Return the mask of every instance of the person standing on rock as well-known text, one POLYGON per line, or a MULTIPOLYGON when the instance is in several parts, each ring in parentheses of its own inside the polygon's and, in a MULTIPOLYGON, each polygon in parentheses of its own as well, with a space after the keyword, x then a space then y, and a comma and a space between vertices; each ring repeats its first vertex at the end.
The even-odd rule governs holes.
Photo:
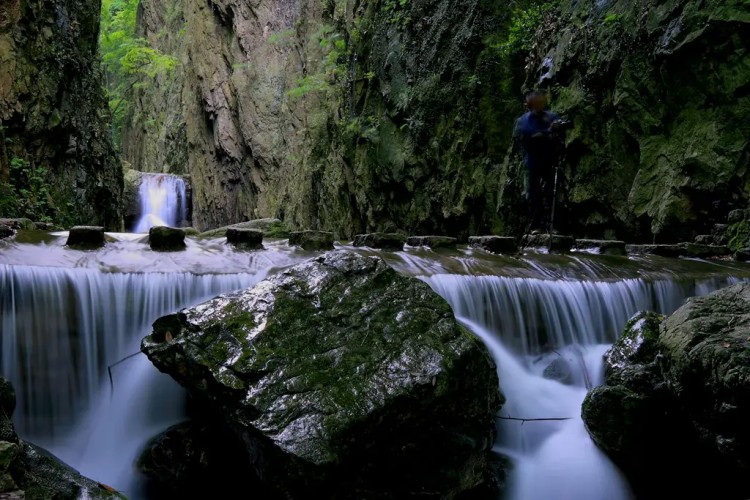
POLYGON ((528 111, 515 121, 514 140, 518 148, 522 151, 525 170, 524 196, 528 203, 529 230, 545 228, 550 223, 555 183, 555 171, 560 160, 563 145, 562 134, 566 122, 557 114, 547 109, 548 101, 547 93, 540 91, 532 91, 526 95, 526 106, 528 111))

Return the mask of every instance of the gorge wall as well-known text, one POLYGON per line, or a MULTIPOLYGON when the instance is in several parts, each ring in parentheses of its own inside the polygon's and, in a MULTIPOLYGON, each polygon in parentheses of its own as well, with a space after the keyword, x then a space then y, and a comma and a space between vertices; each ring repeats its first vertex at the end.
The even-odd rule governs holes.
POLYGON ((47 0, 34 1, 8 0, 0 4, 0 131, 0 215, 50 219, 61 225, 83 224, 100 224, 114 230, 120 230, 121 216, 122 173, 109 137, 107 104, 97 51, 100 9, 99 1, 47 0))
POLYGON ((522 225, 518 158, 509 152, 514 119, 522 113, 522 90, 540 85, 551 89, 553 108, 574 120, 568 138, 564 216, 578 235, 664 241, 704 233, 713 222, 724 222, 728 209, 747 206, 750 56, 748 52, 748 4, 742 0, 717 3, 694 0, 566 0, 556 3, 530 27, 539 29, 510 56, 505 48, 527 29, 528 16, 491 0, 260 0, 250 3, 234 0, 141 1, 139 28, 152 45, 182 62, 174 76, 158 78, 134 93, 132 113, 123 131, 124 156, 136 169, 191 174, 194 187, 194 223, 199 229, 261 217, 280 217, 295 227, 332 229, 341 237, 364 231, 402 229, 414 232, 438 232, 461 236, 487 232, 517 233, 522 225))

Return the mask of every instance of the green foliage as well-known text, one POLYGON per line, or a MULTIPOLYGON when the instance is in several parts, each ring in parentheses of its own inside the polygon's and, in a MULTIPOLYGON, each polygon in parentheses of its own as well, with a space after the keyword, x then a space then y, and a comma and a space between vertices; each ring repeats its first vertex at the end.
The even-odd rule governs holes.
POLYGON ((603 22, 610 25, 618 23, 621 21, 623 16, 620 14, 611 13, 609 14, 608 14, 604 17, 603 22))
MULTIPOLYGON (((113 123, 113 136, 115 143, 119 145, 120 131, 124 119, 130 111, 129 99, 132 90, 150 85, 159 77, 172 75, 178 63, 176 58, 162 53, 149 45, 148 41, 142 38, 136 37, 136 14, 139 0, 102 0, 100 40, 100 51, 107 74, 107 87, 113 123)), ((168 17, 175 19, 181 17, 181 12, 175 8, 169 10, 168 17)))
POLYGON ((531 1, 526 5, 522 4, 516 7, 512 12, 509 25, 505 32, 497 38, 489 41, 490 46, 502 56, 510 56, 515 54, 528 52, 532 47, 534 43, 534 38, 538 29, 542 24, 546 15, 553 6, 555 2, 549 1, 531 1))
POLYGON ((388 22, 391 24, 397 25, 402 27, 408 25, 411 19, 409 15, 407 7, 409 6, 410 0, 384 0, 381 6, 381 10, 387 15, 388 22))
POLYGON ((14 156, 10 161, 10 183, 0 185, 0 216, 25 217, 37 221, 50 222, 53 210, 50 201, 50 195, 46 182, 48 171, 44 166, 35 166, 25 159, 14 156))
POLYGON ((319 40, 320 47, 324 55, 320 72, 308 75, 297 81, 297 85, 288 91, 288 95, 292 98, 300 98, 312 92, 326 92, 331 91, 335 83, 345 77, 347 69, 346 62, 351 53, 344 36, 329 25, 323 25, 318 32, 317 36, 319 40))
POLYGON ((289 45, 292 39, 296 32, 292 29, 288 29, 283 31, 270 34, 267 40, 270 45, 286 46, 289 45))

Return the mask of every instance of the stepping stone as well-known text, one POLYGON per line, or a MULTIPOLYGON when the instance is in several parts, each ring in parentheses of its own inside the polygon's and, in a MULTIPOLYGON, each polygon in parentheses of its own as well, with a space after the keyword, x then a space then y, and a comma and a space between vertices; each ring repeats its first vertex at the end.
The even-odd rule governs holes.
POLYGON ((627 255, 626 246, 625 241, 615 240, 576 239, 575 244, 576 250, 596 250, 599 254, 604 255, 623 256, 627 255))
POLYGON ((0 224, 0 239, 11 237, 15 234, 15 231, 10 227, 6 225, 2 224, 0 224))
POLYGON ((402 250, 406 239, 403 235, 396 233, 371 233, 369 234, 362 234, 354 236, 353 246, 358 247, 367 247, 386 250, 402 250))
POLYGON ((631 254, 654 255, 665 257, 671 257, 676 258, 687 254, 687 250, 679 245, 665 244, 630 244, 626 246, 626 251, 631 254))
POLYGON ((699 244, 693 243, 683 243, 679 245, 686 249, 686 256, 696 258, 704 258, 721 257, 731 255, 730 249, 724 246, 699 244))
POLYGON ((525 247, 546 248, 552 252, 569 252, 574 244, 573 236, 561 235, 537 234, 533 234, 528 236, 525 247))
POLYGON ((334 248, 333 243, 333 232, 313 231, 307 230, 309 231, 291 232, 288 243, 291 246, 298 246, 305 250, 312 251, 327 250, 331 250, 334 248))
POLYGON ((158 226, 150 228, 148 240, 150 247, 153 251, 165 252, 180 251, 186 249, 185 240, 185 233, 182 229, 163 226, 158 226))
POLYGON ((712 235, 699 235, 694 238, 694 243, 700 245, 714 245, 714 236, 712 235))
POLYGON ((262 243, 264 234, 262 231, 253 229, 230 228, 226 230, 227 242, 241 249, 262 249, 263 247, 262 243))
POLYGON ((70 229, 66 245, 72 248, 86 250, 101 248, 105 245, 105 239, 104 228, 99 226, 77 226, 70 229))
POLYGON ((512 237, 490 236, 473 236, 469 238, 469 245, 473 248, 478 248, 492 253, 503 254, 514 254, 518 252, 518 246, 516 238, 512 237))
POLYGON ((33 230, 37 229, 35 223, 29 219, 25 218, 0 218, 0 224, 7 226, 15 230, 33 230))
POLYGON ((412 236, 407 239, 407 245, 414 247, 420 247, 418 246, 428 247, 432 249, 456 249, 457 239, 455 238, 443 236, 412 236))

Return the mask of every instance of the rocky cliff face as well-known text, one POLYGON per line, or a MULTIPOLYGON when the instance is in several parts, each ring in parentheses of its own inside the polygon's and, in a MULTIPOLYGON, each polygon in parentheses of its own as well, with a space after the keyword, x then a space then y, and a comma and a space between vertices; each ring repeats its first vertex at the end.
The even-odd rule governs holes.
POLYGON ((98 1, 47 0, 34 2, 11 0, 0 5, 0 130, 0 181, 9 180, 19 194, 20 203, 8 202, 11 192, 2 192, 2 210, 10 215, 48 217, 66 225, 76 223, 101 224, 113 229, 120 229, 120 201, 122 190, 122 175, 108 135, 107 102, 103 91, 97 51, 100 5, 98 1))
POLYGON ((693 0, 645 1, 641 0, 565 1, 559 16, 543 29, 530 66, 528 84, 552 87, 554 108, 575 121, 575 129, 569 134, 568 153, 569 203, 579 232, 603 232, 607 228, 615 230, 619 236, 646 236, 652 232, 662 241, 709 233, 713 223, 723 223, 730 208, 744 208, 748 195, 750 108, 750 7, 743 1, 707 2, 693 0))
POLYGON ((510 128, 484 123, 495 114, 482 112, 482 105, 491 110, 495 90, 489 74, 496 68, 479 60, 483 41, 497 17, 481 0, 442 1, 334 3, 311 0, 247 3, 229 0, 206 3, 195 0, 180 3, 145 0, 140 21, 144 35, 163 51, 177 55, 183 64, 177 78, 142 91, 135 101, 135 113, 123 137, 127 159, 138 169, 180 171, 186 167, 194 180, 195 222, 201 228, 263 216, 280 216, 298 227, 334 229, 342 234, 396 227, 452 232, 492 222, 496 184, 485 182, 501 164, 510 128))
POLYGON ((523 72, 528 71, 526 86, 551 86, 554 107, 574 120, 575 128, 569 133, 565 214, 579 234, 663 240, 704 232, 715 216, 722 220, 733 203, 747 200, 748 129, 748 13, 744 2, 707 3, 696 0, 559 1, 533 40, 527 62, 498 54, 498 40, 507 40, 513 16, 509 7, 484 0, 258 1, 251 6, 236 0, 165 2, 143 0, 140 26, 151 43, 183 61, 178 76, 139 93, 125 139, 125 152, 135 168, 190 173, 194 179, 196 226, 203 228, 258 217, 280 217, 297 227, 331 229, 343 235, 366 231, 399 229, 462 235, 487 231, 512 232, 523 226, 517 160, 506 161, 513 121, 520 112, 523 72))

